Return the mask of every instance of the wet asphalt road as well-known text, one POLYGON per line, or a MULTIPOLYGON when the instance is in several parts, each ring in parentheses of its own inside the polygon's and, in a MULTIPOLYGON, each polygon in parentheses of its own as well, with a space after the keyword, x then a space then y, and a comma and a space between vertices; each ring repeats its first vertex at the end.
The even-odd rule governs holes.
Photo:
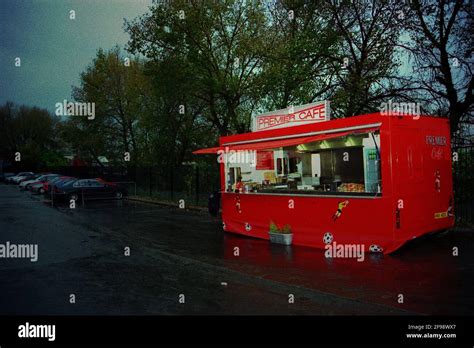
POLYGON ((207 214, 128 201, 96 201, 71 209, 66 206, 52 207, 40 197, 19 191, 17 187, 0 184, 0 243, 38 243, 39 257, 37 262, 19 259, 0 259, 0 315, 24 314, 51 315, 124 315, 176 314, 263 315, 275 314, 306 315, 337 315, 474 314, 474 234, 472 230, 451 231, 413 242, 392 255, 366 257, 364 263, 352 259, 326 259, 322 251, 307 248, 272 245, 266 241, 224 234, 219 220, 211 218, 207 214), (459 257, 451 255, 454 246, 459 247, 459 257), (126 247, 130 247, 130 256, 123 255, 126 247), (75 294, 76 302, 70 303, 70 294, 75 294), (294 296, 294 304, 288 301, 290 294, 294 296), (399 294, 403 294, 403 303, 398 302, 399 294), (180 294, 184 295, 184 303, 180 303, 180 294), (240 252, 235 255, 236 246, 240 252))

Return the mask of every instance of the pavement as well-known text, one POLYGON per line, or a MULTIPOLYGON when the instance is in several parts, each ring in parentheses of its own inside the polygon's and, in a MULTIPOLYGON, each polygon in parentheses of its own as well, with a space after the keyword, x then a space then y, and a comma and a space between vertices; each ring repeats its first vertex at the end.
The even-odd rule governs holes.
POLYGON ((474 234, 472 230, 454 230, 430 236, 410 243, 392 255, 368 255, 363 263, 352 259, 326 259, 322 251, 304 247, 272 245, 267 241, 223 233, 220 219, 210 217, 206 213, 125 200, 104 200, 87 202, 72 209, 66 205, 53 207, 39 196, 19 191, 17 187, 0 184, 0 243, 38 244, 39 261, 0 258, 0 315, 272 315, 402 315, 421 314, 472 315, 474 311, 474 234), (458 247, 459 255, 453 256, 453 247, 458 247))

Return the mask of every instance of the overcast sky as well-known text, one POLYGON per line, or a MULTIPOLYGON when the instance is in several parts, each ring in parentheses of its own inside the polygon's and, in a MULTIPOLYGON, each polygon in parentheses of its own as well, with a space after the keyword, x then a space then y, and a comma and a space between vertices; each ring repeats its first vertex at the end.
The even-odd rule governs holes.
POLYGON ((7 101, 45 108, 53 112, 55 103, 71 98, 71 85, 79 85, 79 75, 91 62, 99 48, 109 49, 118 44, 124 48, 129 36, 123 30, 123 18, 132 19, 147 12, 152 0, 0 0, 0 105, 7 101), (15 67, 15 57, 21 57, 21 67, 15 67), (77 14, 75 21, 69 18, 71 9, 77 14))

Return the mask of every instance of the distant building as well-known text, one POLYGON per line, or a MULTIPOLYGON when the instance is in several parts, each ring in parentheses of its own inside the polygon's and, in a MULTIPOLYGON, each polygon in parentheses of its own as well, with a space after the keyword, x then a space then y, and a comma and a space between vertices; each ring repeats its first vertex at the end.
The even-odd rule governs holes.
POLYGON ((76 154, 77 155, 65 155, 64 158, 68 160, 68 165, 71 166, 75 167, 90 166, 94 167, 97 166, 108 166, 109 162, 109 160, 104 156, 98 156, 97 160, 86 161, 76 154))

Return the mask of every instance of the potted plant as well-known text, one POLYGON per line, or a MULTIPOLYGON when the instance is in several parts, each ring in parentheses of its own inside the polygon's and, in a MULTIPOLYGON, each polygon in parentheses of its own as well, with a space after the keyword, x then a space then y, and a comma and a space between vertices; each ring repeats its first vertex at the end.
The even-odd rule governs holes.
POLYGON ((292 243, 292 239, 293 235, 291 231, 291 226, 287 224, 282 227, 284 228, 279 228, 274 222, 270 222, 269 231, 270 242, 280 244, 287 245, 291 245, 292 243))

